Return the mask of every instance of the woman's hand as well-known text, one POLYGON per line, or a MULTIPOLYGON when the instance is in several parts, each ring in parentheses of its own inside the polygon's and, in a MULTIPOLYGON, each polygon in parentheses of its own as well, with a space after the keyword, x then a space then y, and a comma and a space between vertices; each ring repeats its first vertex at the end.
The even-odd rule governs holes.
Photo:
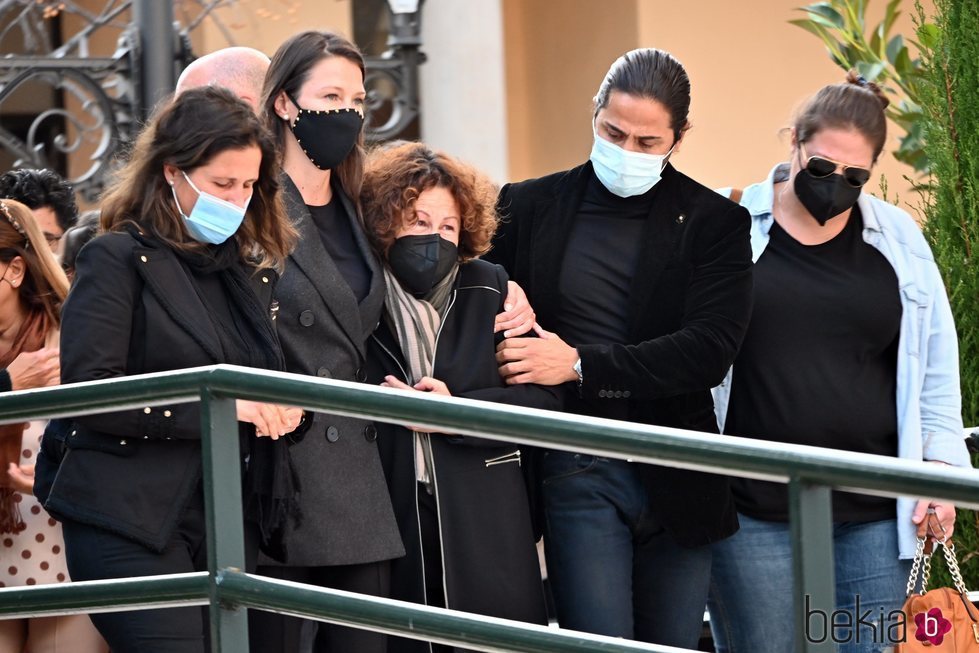
POLYGON ((21 465, 11 462, 8 466, 7 473, 13 488, 18 491, 29 495, 33 493, 33 489, 35 473, 35 465, 21 465))
POLYGON ((59 348, 53 347, 51 348, 43 348, 34 352, 24 352, 19 355, 8 365, 7 370, 11 380, 12 390, 18 390, 58 385, 60 381, 60 373, 59 348))
POLYGON ((513 281, 508 281, 507 290, 507 296, 504 306, 504 311, 496 316, 495 321, 494 333, 504 331, 504 337, 513 337, 522 335, 530 331, 535 325, 536 315, 523 289, 513 281))
POLYGON ((260 437, 270 437, 274 440, 294 430, 302 420, 303 412, 301 408, 291 407, 274 404, 241 400, 236 400, 236 409, 238 421, 254 424, 256 428, 256 435, 260 437))
MULTIPOLYGON (((384 382, 379 385, 401 390, 428 392, 444 396, 452 396, 445 383, 432 377, 423 377, 413 386, 406 384, 396 377, 391 375, 387 375, 384 382)), ((415 431, 430 433, 439 433, 440 431, 433 430, 429 428, 415 426, 406 424, 405 427, 415 431)))
POLYGON ((384 382, 379 385, 402 390, 412 390, 432 393, 444 396, 452 396, 445 383, 432 377, 423 377, 413 386, 408 385, 393 375, 387 375, 384 382))
POLYGON ((917 534, 919 538, 929 537, 941 541, 951 538, 954 532, 956 513, 954 505, 937 501, 919 500, 913 513, 912 520, 917 526, 917 534))
MULTIPOLYGON (((944 500, 928 500, 924 499, 918 501, 912 515, 912 522, 917 525, 917 534, 919 538, 928 537, 941 541, 952 537, 954 530, 956 514, 954 505, 944 500)), ((932 464, 948 465, 941 461, 926 461, 932 464)))

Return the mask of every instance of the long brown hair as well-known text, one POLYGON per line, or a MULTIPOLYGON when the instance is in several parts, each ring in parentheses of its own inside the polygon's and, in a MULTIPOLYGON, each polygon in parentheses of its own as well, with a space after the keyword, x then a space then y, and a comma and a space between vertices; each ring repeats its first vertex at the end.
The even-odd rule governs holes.
POLYGON ((286 216, 279 192, 275 147, 271 136, 250 106, 226 89, 215 87, 189 89, 161 109, 137 138, 128 163, 120 172, 102 200, 101 227, 107 231, 122 229, 126 224, 135 224, 175 249, 194 250, 205 247, 191 238, 181 218, 163 174, 164 165, 169 164, 187 173, 203 165, 224 151, 256 146, 262 151, 259 173, 245 219, 235 235, 245 261, 260 268, 274 267, 281 269, 298 235, 286 216))
MULTIPOLYGON (((302 86, 308 79, 310 70, 321 60, 332 57, 342 57, 357 65, 363 77, 365 73, 365 64, 362 53, 355 45, 340 35, 331 32, 311 30, 295 35, 282 44, 273 56, 264 83, 262 105, 266 124, 272 133, 280 153, 284 152, 288 127, 285 122, 277 118, 274 103, 282 90, 292 97, 298 97, 302 86)), ((362 184, 365 155, 363 128, 354 147, 345 159, 333 170, 343 191, 351 201, 357 203, 362 184)))
POLYGON ((60 326, 60 309, 68 291, 69 283, 65 274, 52 253, 39 224, 34 218, 32 211, 23 204, 12 199, 0 199, 0 264, 8 265, 19 256, 24 262, 26 270, 18 291, 21 303, 29 316, 33 315, 42 316, 44 334, 60 326))

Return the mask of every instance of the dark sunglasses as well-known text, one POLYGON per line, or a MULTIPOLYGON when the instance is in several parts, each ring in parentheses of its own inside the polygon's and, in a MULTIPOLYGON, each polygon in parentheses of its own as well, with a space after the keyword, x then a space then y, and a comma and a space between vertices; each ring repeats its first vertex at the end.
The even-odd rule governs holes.
POLYGON ((872 172, 865 168, 852 166, 820 156, 807 156, 803 142, 798 145, 804 161, 804 169, 811 177, 822 179, 834 174, 838 168, 842 167, 842 175, 847 184, 855 188, 860 188, 868 182, 872 172))

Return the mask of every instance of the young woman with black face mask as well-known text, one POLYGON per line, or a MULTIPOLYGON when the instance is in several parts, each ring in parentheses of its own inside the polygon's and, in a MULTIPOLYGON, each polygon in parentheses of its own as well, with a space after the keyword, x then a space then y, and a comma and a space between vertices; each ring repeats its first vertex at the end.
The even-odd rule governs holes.
MULTIPOLYGON (((298 245, 289 257, 277 294, 279 305, 278 330, 288 371, 347 381, 365 381, 366 341, 379 322, 385 294, 385 278, 364 233, 359 203, 364 161, 365 60, 354 44, 332 32, 305 31, 287 40, 273 56, 263 89, 263 114, 277 141, 282 159, 282 183, 287 212, 301 234, 298 245)), ((289 565, 262 567, 262 574, 378 596, 389 593, 389 560, 405 555, 377 451, 377 429, 371 421, 315 413, 302 440, 291 451, 300 482, 302 519, 291 524, 285 536, 289 565)), ((255 611, 250 620, 253 650, 294 651, 299 645, 301 620, 255 611)), ((386 637, 369 631, 318 624, 314 651, 384 652, 386 637)), ((511 309, 498 317, 496 329, 520 331, 532 328, 534 316, 521 290, 511 309)))
MULTIPOLYGON (((373 152, 367 168, 362 196, 367 233, 382 262, 387 283, 383 317, 368 346, 368 381, 412 392, 423 392, 556 410, 561 409, 560 388, 531 385, 507 385, 498 373, 494 350, 503 337, 493 332, 494 317, 507 299, 507 276, 503 268, 474 258, 486 252, 497 226, 494 187, 483 174, 447 155, 417 143, 403 143, 373 152)), ((539 624, 546 623, 542 586, 521 459, 526 459, 526 447, 454 435, 378 423, 378 444, 407 556, 392 562, 392 598, 539 624)), ((392 638, 388 650, 402 653, 432 651, 427 642, 392 638)))
MULTIPOLYGON (((754 308, 745 340, 725 383, 715 389, 716 408, 722 433, 962 466, 970 465, 962 437, 956 333, 942 279, 918 226, 904 211, 863 192, 886 141, 886 99, 875 85, 851 73, 847 82, 824 87, 805 106, 794 122, 789 162, 777 165, 767 180, 744 189, 739 202, 751 212, 754 267, 754 308)), ((794 630, 791 550, 785 485, 737 478, 732 482, 741 528, 733 537, 715 544, 710 599, 711 624, 718 652, 782 653, 794 649, 794 640, 805 635, 794 630)), ((956 510, 949 502, 883 498, 838 492, 833 494, 834 546, 837 609, 849 611, 854 628, 842 652, 875 651, 890 647, 894 614, 902 605, 917 536, 951 537, 956 510), (876 626, 859 621, 866 612, 876 626)))
MULTIPOLYGON (((283 171, 280 177, 287 213, 301 234, 275 294, 279 304, 277 327, 288 371, 348 381, 363 381, 364 342, 378 321, 384 297, 383 276, 362 229, 358 202, 363 168, 364 62, 358 48, 344 38, 329 32, 307 31, 288 39, 273 56, 262 95, 265 118, 279 146, 283 171)), ((375 426, 366 420, 317 413, 308 419, 305 434, 291 452, 300 487, 301 519, 290 521, 283 540, 289 556, 285 567, 267 559, 260 560, 259 574, 379 596, 388 594, 388 561, 404 554, 377 452, 375 426)), ((249 617, 252 651, 298 651, 302 620, 253 610, 249 617)), ((314 651, 384 651, 386 637, 371 632, 320 624, 314 651)))

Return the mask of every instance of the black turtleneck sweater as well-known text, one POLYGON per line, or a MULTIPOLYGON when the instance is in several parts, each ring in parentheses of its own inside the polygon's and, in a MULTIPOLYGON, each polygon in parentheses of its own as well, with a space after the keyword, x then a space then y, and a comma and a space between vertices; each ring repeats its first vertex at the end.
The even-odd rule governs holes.
MULTIPOLYGON (((557 281, 560 298, 554 329, 569 345, 596 344, 625 344, 629 342, 628 323, 630 292, 641 252, 642 233, 657 187, 642 195, 622 199, 608 191, 592 173, 571 231, 562 266, 561 276, 557 281)), ((603 401, 590 407, 582 407, 586 413, 605 417, 625 419, 626 401, 603 401)))

